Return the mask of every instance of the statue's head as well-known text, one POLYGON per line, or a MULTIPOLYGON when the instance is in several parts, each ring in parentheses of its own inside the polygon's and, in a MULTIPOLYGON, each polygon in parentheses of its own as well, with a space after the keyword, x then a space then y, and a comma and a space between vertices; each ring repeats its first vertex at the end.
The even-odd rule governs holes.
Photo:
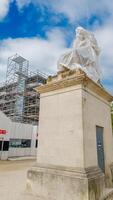
POLYGON ((76 31, 76 37, 80 39, 80 40, 84 40, 88 35, 88 31, 87 31, 82 27, 77 27, 75 31, 76 31))

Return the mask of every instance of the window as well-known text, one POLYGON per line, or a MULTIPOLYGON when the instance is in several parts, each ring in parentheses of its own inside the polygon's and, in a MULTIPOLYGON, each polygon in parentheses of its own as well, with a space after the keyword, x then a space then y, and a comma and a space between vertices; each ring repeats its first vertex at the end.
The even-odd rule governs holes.
POLYGON ((0 152, 2 149, 2 141, 0 141, 0 152))
POLYGON ((10 139, 10 143, 9 146, 12 147, 17 148, 21 147, 21 140, 19 139, 10 139))
POLYGON ((36 149, 38 146, 38 140, 36 140, 35 147, 36 149))
POLYGON ((24 148, 30 148, 31 146, 31 140, 27 140, 23 139, 21 141, 21 147, 24 148))
POLYGON ((8 151, 9 149, 9 141, 0 141, 0 151, 8 151))
POLYGON ((3 151, 8 151, 9 149, 9 141, 4 141, 3 146, 3 151))
POLYGON ((10 144, 8 145, 12 148, 30 148, 31 146, 31 140, 29 139, 10 139, 10 144))

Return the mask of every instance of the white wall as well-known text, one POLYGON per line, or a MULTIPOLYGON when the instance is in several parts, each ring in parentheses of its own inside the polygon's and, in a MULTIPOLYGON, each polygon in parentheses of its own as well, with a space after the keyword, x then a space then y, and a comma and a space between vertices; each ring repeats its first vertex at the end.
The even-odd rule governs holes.
POLYGON ((3 138, 5 139, 3 140, 9 140, 10 134, 11 125, 11 121, 4 113, 0 111, 0 129, 4 129, 8 132, 7 133, 6 135, 0 135, 0 139, 3 138))
POLYGON ((7 133, 6 135, 0 135, 0 140, 9 141, 11 139, 30 139, 31 141, 31 147, 29 148, 11 148, 10 146, 9 151, 5 152, 0 151, 0 159, 7 159, 8 157, 25 156, 35 156, 36 154, 36 149, 35 147, 37 135, 37 126, 32 126, 34 125, 20 123, 12 122, 4 113, 0 111, 0 129, 4 129, 8 132, 7 133))
MULTIPOLYGON (((9 141, 10 135, 11 121, 7 116, 6 118, 6 115, 2 112, 0 110, 0 129, 1 129, 5 130, 4 129, 8 132, 7 133, 6 135, 0 135, 0 140, 5 141, 9 141)), ((0 159, 5 160, 8 158, 8 151, 3 151, 5 152, 1 151, 0 152, 0 159)))
POLYGON ((15 123, 13 122, 11 126, 10 138, 13 139, 30 139, 31 141, 31 147, 29 148, 13 148, 15 147, 11 148, 10 146, 8 155, 9 157, 22 156, 35 156, 36 154, 36 150, 35 146, 36 142, 37 128, 37 126, 35 126, 27 124, 19 123, 15 123))
POLYGON ((50 164, 59 166, 76 167, 83 167, 84 163, 83 156, 84 155, 83 148, 83 138, 82 115, 82 92, 81 85, 77 85, 67 88, 60 89, 56 91, 49 92, 41 94, 40 103, 39 129, 39 146, 37 156, 37 162, 39 163, 50 164))

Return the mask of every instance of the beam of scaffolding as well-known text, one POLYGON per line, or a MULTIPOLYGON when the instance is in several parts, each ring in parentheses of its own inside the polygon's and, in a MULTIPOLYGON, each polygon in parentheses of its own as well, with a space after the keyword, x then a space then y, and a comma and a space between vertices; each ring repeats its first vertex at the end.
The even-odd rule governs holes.
POLYGON ((14 121, 18 121, 20 122, 27 123, 38 124, 39 114, 39 94, 33 89, 36 87, 41 84, 44 84, 46 80, 47 76, 37 70, 35 73, 30 73, 29 70, 29 61, 17 54, 7 59, 8 60, 7 69, 5 85, 0 86, 0 110, 1 110, 9 117, 14 121))

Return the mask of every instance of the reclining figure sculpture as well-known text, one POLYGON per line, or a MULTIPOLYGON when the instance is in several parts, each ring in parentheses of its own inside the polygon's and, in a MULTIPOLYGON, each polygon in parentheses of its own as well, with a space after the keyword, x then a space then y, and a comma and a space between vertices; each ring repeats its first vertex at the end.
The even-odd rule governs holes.
POLYGON ((62 55, 58 61, 58 70, 62 71, 65 68, 73 69, 74 68, 80 68, 84 71, 85 71, 88 76, 96 82, 100 82, 101 72, 99 68, 99 62, 100 49, 94 36, 93 33, 90 32, 81 27, 78 27, 76 30, 76 37, 74 41, 72 50, 69 51, 62 55))

